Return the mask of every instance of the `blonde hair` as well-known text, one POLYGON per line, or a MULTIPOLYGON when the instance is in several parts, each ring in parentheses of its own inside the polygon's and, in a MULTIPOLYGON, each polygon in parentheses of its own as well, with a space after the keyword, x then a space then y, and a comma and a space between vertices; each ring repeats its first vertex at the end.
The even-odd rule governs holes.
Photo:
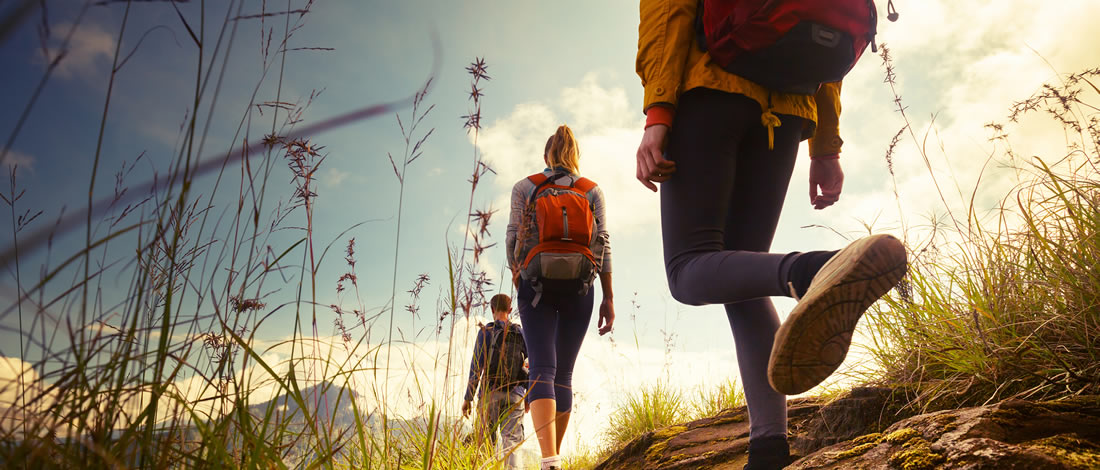
POLYGON ((544 157, 547 163, 551 168, 560 167, 565 169, 571 173, 575 174, 579 173, 579 149, 576 140, 572 131, 567 125, 561 125, 551 137, 547 141, 544 152, 544 157))

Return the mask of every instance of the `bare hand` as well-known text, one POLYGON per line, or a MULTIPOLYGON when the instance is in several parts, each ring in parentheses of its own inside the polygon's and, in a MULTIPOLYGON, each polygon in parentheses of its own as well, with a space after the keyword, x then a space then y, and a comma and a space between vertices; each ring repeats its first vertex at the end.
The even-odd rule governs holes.
POLYGON ((613 303, 612 299, 606 298, 602 302, 600 306, 598 326, 599 330, 598 331, 601 336, 606 334, 612 330, 615 316, 613 303))
POLYGON ((645 186, 656 193, 658 187, 653 183, 661 183, 667 181, 676 170, 675 162, 665 159, 663 155, 669 129, 668 125, 658 124, 646 128, 637 152, 636 178, 645 186))
POLYGON ((461 409, 463 416, 468 418, 471 412, 471 408, 472 402, 467 400, 463 404, 461 409))
POLYGON ((820 159, 811 161, 809 176, 810 188, 810 201, 816 210, 824 209, 838 201, 842 190, 844 175, 838 159, 820 159))

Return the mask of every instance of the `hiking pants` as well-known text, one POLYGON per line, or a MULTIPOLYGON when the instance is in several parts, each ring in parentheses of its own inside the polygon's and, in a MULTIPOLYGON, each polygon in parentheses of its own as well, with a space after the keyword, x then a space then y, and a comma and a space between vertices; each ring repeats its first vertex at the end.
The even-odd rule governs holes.
POLYGON ((663 245, 667 279, 673 298, 688 305, 724 304, 735 341, 736 352, 750 417, 750 438, 786 435, 786 397, 772 389, 767 379, 767 365, 779 319, 768 296, 787 295, 784 287, 790 256, 768 253, 792 174, 803 125, 802 118, 780 115, 782 125, 774 129, 774 150, 768 150, 768 129, 761 124, 761 107, 746 96, 697 87, 682 94, 666 148, 667 158, 676 162, 676 172, 660 188, 663 245))
POLYGON ((591 319, 594 302, 594 289, 589 289, 586 295, 543 295, 536 306, 531 305, 535 293, 527 281, 521 280, 517 294, 519 313, 523 326, 529 361, 529 378, 531 384, 528 401, 549 398, 556 400, 556 412, 567 412, 571 410, 572 400, 571 380, 574 366, 591 319))
POLYGON ((495 445, 498 428, 501 436, 500 445, 500 454, 505 456, 505 469, 519 469, 520 461, 518 450, 524 439, 523 417, 524 413, 523 394, 518 392, 520 388, 513 388, 509 390, 496 390, 491 392, 479 401, 479 407, 482 412, 480 424, 483 435, 489 437, 495 445))

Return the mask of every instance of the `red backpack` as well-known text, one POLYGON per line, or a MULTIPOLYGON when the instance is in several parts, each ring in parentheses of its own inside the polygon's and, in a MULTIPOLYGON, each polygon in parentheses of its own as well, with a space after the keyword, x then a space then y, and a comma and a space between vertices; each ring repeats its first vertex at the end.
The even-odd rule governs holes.
POLYGON ((822 83, 838 81, 851 70, 869 43, 877 51, 874 41, 877 25, 877 12, 873 0, 699 0, 700 8, 697 18, 700 47, 709 52, 712 59, 726 70, 778 92, 813 95, 822 83))
POLYGON ((516 259, 520 264, 517 274, 529 282, 538 294, 534 302, 545 292, 568 294, 585 294, 596 276, 602 263, 602 248, 593 253, 591 248, 593 240, 597 237, 595 216, 586 194, 597 185, 587 178, 577 178, 569 186, 553 184, 562 174, 547 175, 539 173, 528 177, 536 186, 528 201, 516 247, 516 259))

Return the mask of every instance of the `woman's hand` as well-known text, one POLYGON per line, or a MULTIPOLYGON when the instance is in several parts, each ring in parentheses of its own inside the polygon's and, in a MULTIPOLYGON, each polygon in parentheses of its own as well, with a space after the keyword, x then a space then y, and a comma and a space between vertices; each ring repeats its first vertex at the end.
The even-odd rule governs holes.
POLYGON ((837 202, 842 190, 844 175, 838 158, 826 158, 812 159, 809 173, 810 193, 810 201, 816 210, 823 209, 837 202))
POLYGON ((598 326, 599 330, 598 331, 601 336, 606 334, 612 330, 615 316, 613 302, 611 298, 604 298, 600 305, 598 326))
POLYGON ((669 126, 661 124, 656 124, 646 128, 637 152, 636 178, 645 186, 656 193, 658 187, 653 183, 660 183, 668 180, 676 170, 674 162, 664 158, 664 150, 669 126))

